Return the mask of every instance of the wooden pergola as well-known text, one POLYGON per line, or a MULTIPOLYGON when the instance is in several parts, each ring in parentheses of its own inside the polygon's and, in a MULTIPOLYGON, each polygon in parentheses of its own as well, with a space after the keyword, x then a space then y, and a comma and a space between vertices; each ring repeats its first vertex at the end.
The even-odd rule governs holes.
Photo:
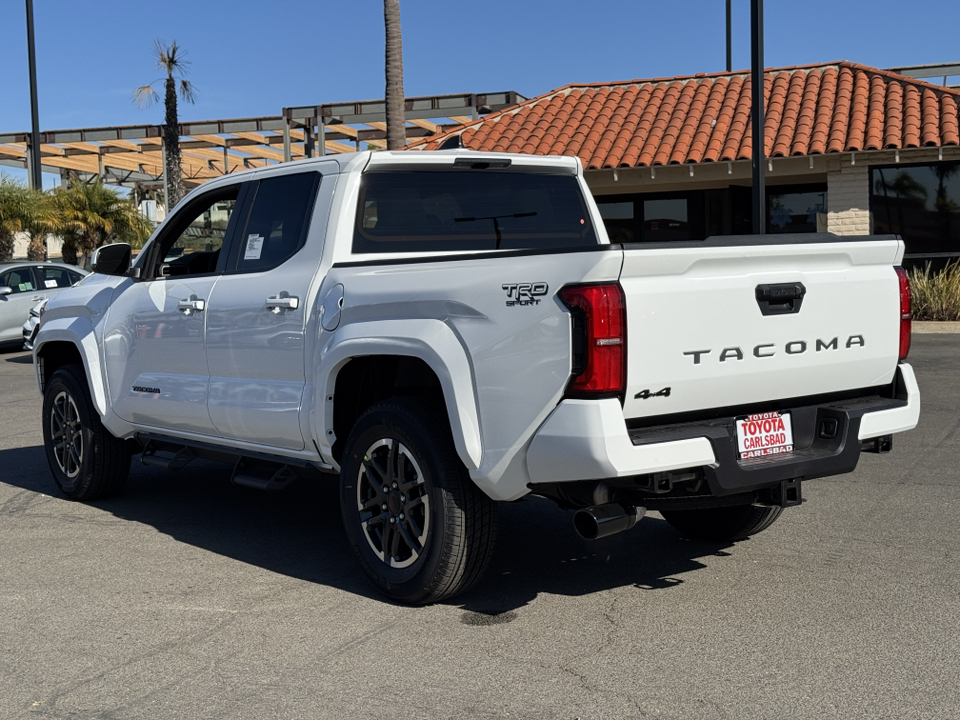
MULTIPOLYGON (((180 123, 182 178, 188 189, 208 180, 241 170, 306 158, 366 149, 382 149, 386 146, 385 101, 377 100, 284 108, 281 115, 274 116, 180 123)), ((164 145, 160 125, 121 126, 40 132, 42 170, 87 181, 99 179, 105 183, 134 188, 142 194, 164 190, 164 145)), ((509 90, 496 93, 415 97, 406 99, 406 136, 410 141, 437 133, 527 99, 509 90)), ((28 167, 30 160, 30 133, 0 133, 0 165, 28 167)))

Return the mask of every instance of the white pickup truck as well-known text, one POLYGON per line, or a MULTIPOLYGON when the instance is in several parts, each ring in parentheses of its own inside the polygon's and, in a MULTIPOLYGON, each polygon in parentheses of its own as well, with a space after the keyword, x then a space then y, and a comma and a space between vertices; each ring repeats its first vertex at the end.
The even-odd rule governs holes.
POLYGON ((496 503, 535 493, 576 511, 573 525, 587 539, 626 529, 652 509, 688 537, 728 541, 759 532, 801 499, 801 481, 855 470, 861 451, 887 452, 893 434, 916 426, 920 400, 913 370, 905 361, 910 343, 909 286, 899 265, 904 245, 895 237, 842 238, 822 234, 712 237, 700 242, 611 245, 576 158, 449 152, 360 152, 224 176, 193 191, 158 229, 134 263, 127 245, 103 246, 93 258, 94 275, 49 302, 34 345, 46 451, 53 477, 66 496, 83 501, 118 491, 126 479, 131 458, 177 470, 195 457, 231 462, 236 483, 275 490, 296 478, 338 474, 343 524, 362 569, 381 592, 405 603, 426 603, 449 597, 475 583, 490 559, 496 531, 496 503))

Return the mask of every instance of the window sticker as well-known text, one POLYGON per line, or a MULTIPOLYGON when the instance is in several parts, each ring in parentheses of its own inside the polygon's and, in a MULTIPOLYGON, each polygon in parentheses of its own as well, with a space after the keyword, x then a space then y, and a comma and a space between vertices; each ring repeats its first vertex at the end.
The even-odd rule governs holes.
POLYGON ((247 239, 244 256, 244 260, 259 260, 261 256, 264 239, 262 235, 256 234, 250 234, 247 239))
POLYGON ((55 280, 48 279, 44 281, 45 287, 45 288, 50 289, 57 288, 58 286, 57 281, 55 280))
POLYGON ((26 283, 20 283, 18 287, 20 292, 24 292, 28 290, 28 287, 26 283))

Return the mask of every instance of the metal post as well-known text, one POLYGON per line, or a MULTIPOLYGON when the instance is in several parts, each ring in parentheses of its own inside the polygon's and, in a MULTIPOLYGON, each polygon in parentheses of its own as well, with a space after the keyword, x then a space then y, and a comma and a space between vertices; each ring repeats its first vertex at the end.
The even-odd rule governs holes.
POLYGON ((726 71, 731 73, 732 69, 732 0, 726 0, 726 71))
POLYGON ((322 157, 326 155, 325 138, 325 124, 319 108, 318 109, 317 117, 318 121, 318 136, 317 140, 318 144, 318 156, 322 157))
POLYGON ((30 184, 33 189, 42 190, 41 148, 40 149, 38 108, 33 14, 33 7, 32 0, 26 0, 28 58, 29 60, 29 74, 31 109, 32 118, 30 152, 31 157, 30 172, 30 184))
POLYGON ((752 111, 753 203, 753 234, 763 234, 765 230, 766 216, 764 171, 764 71, 763 48, 763 0, 751 0, 751 68, 752 90, 752 111))
POLYGON ((292 158, 290 126, 291 119, 286 117, 283 128, 283 132, 284 162, 290 162, 292 158))
POLYGON ((223 151, 223 160, 224 166, 223 175, 230 173, 228 159, 229 161, 228 152, 228 147, 224 144, 223 151))
POLYGON ((314 152, 313 122, 311 118, 310 125, 304 127, 304 156, 307 158, 314 158, 314 152))
POLYGON ((171 209, 169 203, 168 177, 167 168, 167 155, 166 146, 161 134, 162 175, 164 208, 165 213, 169 213, 171 209))

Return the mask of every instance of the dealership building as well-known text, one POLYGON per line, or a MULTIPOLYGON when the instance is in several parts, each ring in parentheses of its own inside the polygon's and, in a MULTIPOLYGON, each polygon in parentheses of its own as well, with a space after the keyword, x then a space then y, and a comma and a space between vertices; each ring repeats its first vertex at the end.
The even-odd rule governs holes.
MULTIPOLYGON (((766 233, 827 232, 843 235, 897 233, 905 239, 908 265, 931 261, 937 267, 960 253, 960 90, 934 84, 906 75, 925 68, 906 68, 897 73, 847 62, 769 69, 765 73, 766 233)), ((612 242, 696 241, 712 235, 751 233, 751 73, 744 71, 669 78, 569 85, 413 144, 423 150, 457 147, 486 151, 573 155, 580 157, 612 242)), ((927 66, 925 75, 960 74, 960 66, 927 66)))

